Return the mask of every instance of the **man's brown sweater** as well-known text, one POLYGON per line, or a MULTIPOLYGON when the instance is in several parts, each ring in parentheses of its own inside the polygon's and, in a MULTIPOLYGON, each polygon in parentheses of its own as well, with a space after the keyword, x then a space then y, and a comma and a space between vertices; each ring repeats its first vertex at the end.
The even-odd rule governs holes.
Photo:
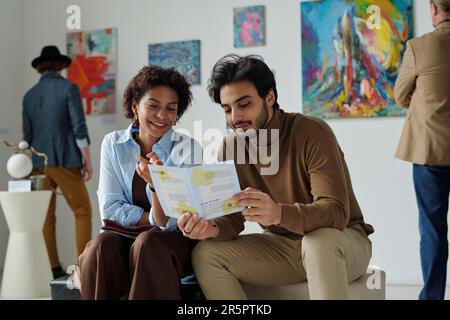
MULTIPOLYGON (((354 228, 364 235, 368 235, 374 232, 373 226, 365 223, 360 208, 354 194, 348 169, 343 154, 331 129, 325 121, 297 113, 287 113, 282 110, 275 110, 273 116, 264 129, 268 129, 267 137, 271 137, 271 130, 279 130, 279 140, 275 139, 264 144, 259 144, 256 148, 265 148, 263 152, 275 150, 275 143, 279 144, 279 171, 273 175, 260 175, 260 169, 271 165, 245 163, 238 164, 236 133, 230 133, 225 137, 219 158, 221 160, 234 160, 242 190, 250 186, 270 195, 274 201, 282 205, 282 216, 280 225, 261 226, 274 233, 296 238, 315 229, 322 227, 332 227, 341 230, 347 227, 354 228)), ((244 228, 244 219, 241 213, 237 213, 214 219, 219 228, 219 235, 215 240, 223 240, 234 239, 244 228)), ((251 149, 248 142, 245 148, 246 158, 251 149)))

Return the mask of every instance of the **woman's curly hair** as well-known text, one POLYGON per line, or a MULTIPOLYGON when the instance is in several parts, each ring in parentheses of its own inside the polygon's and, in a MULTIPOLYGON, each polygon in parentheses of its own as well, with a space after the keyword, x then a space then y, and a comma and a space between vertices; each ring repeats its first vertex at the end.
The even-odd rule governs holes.
POLYGON ((169 87, 177 93, 179 101, 177 111, 177 120, 179 120, 190 104, 192 100, 192 93, 190 89, 190 85, 184 77, 177 71, 173 68, 166 69, 158 66, 151 65, 143 67, 133 79, 129 83, 124 92, 123 99, 123 112, 126 118, 133 119, 134 115, 132 108, 133 103, 138 104, 143 96, 151 89, 157 86, 162 85, 169 87))

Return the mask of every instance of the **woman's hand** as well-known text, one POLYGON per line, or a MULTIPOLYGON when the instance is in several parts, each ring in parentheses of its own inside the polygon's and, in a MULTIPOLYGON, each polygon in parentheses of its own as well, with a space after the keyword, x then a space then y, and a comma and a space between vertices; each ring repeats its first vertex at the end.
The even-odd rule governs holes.
POLYGON ((150 152, 152 153, 147 154, 145 158, 140 155, 137 155, 136 158, 139 161, 136 165, 136 171, 141 178, 145 181, 153 188, 153 184, 149 170, 148 166, 149 164, 156 165, 163 165, 163 163, 158 157, 155 152, 150 152))
MULTIPOLYGON (((148 165, 150 164, 155 165, 163 165, 163 163, 158 157, 155 152, 150 152, 152 153, 147 154, 145 158, 139 155, 135 157, 139 161, 136 166, 136 171, 140 177, 146 181, 150 186, 152 188, 154 188, 150 173, 148 165)), ((153 220, 156 225, 167 225, 168 217, 164 213, 156 193, 153 189, 151 193, 152 209, 152 216, 153 220)), ((150 213, 145 213, 141 219, 140 223, 148 223, 150 213)))
POLYGON ((191 239, 197 240, 201 240, 209 238, 214 238, 218 236, 219 232, 217 225, 211 220, 207 220, 198 216, 197 214, 193 214, 190 212, 185 212, 177 221, 179 229, 182 231, 184 236, 191 239))

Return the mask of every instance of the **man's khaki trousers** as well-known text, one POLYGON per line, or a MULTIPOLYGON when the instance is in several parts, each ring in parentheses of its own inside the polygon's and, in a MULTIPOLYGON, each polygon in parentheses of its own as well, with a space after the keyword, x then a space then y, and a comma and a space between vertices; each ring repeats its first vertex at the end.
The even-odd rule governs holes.
POLYGON ((201 241, 194 249, 192 256, 194 271, 204 294, 207 299, 248 299, 241 285, 241 281, 252 285, 269 286, 286 285, 308 280, 310 299, 347 299, 348 284, 363 275, 366 271, 371 257, 372 245, 359 226, 353 226, 342 231, 332 228, 320 228, 308 233, 299 239, 291 239, 284 236, 271 233, 241 235, 235 240, 224 241, 206 240, 201 241))

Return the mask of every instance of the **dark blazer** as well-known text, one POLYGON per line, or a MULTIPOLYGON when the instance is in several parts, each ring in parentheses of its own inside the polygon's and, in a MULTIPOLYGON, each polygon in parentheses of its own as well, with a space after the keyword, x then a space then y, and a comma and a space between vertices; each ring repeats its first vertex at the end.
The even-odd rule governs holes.
MULTIPOLYGON (((48 156, 48 166, 73 167, 82 167, 83 163, 81 153, 77 143, 86 145, 90 144, 84 111, 79 89, 77 85, 65 79, 59 74, 55 72, 44 72, 38 83, 29 90, 24 97, 23 102, 23 124, 24 140, 26 141, 38 151, 44 153, 48 156)), ((33 164, 34 168, 42 167, 44 163, 42 158, 33 155, 33 164)))

